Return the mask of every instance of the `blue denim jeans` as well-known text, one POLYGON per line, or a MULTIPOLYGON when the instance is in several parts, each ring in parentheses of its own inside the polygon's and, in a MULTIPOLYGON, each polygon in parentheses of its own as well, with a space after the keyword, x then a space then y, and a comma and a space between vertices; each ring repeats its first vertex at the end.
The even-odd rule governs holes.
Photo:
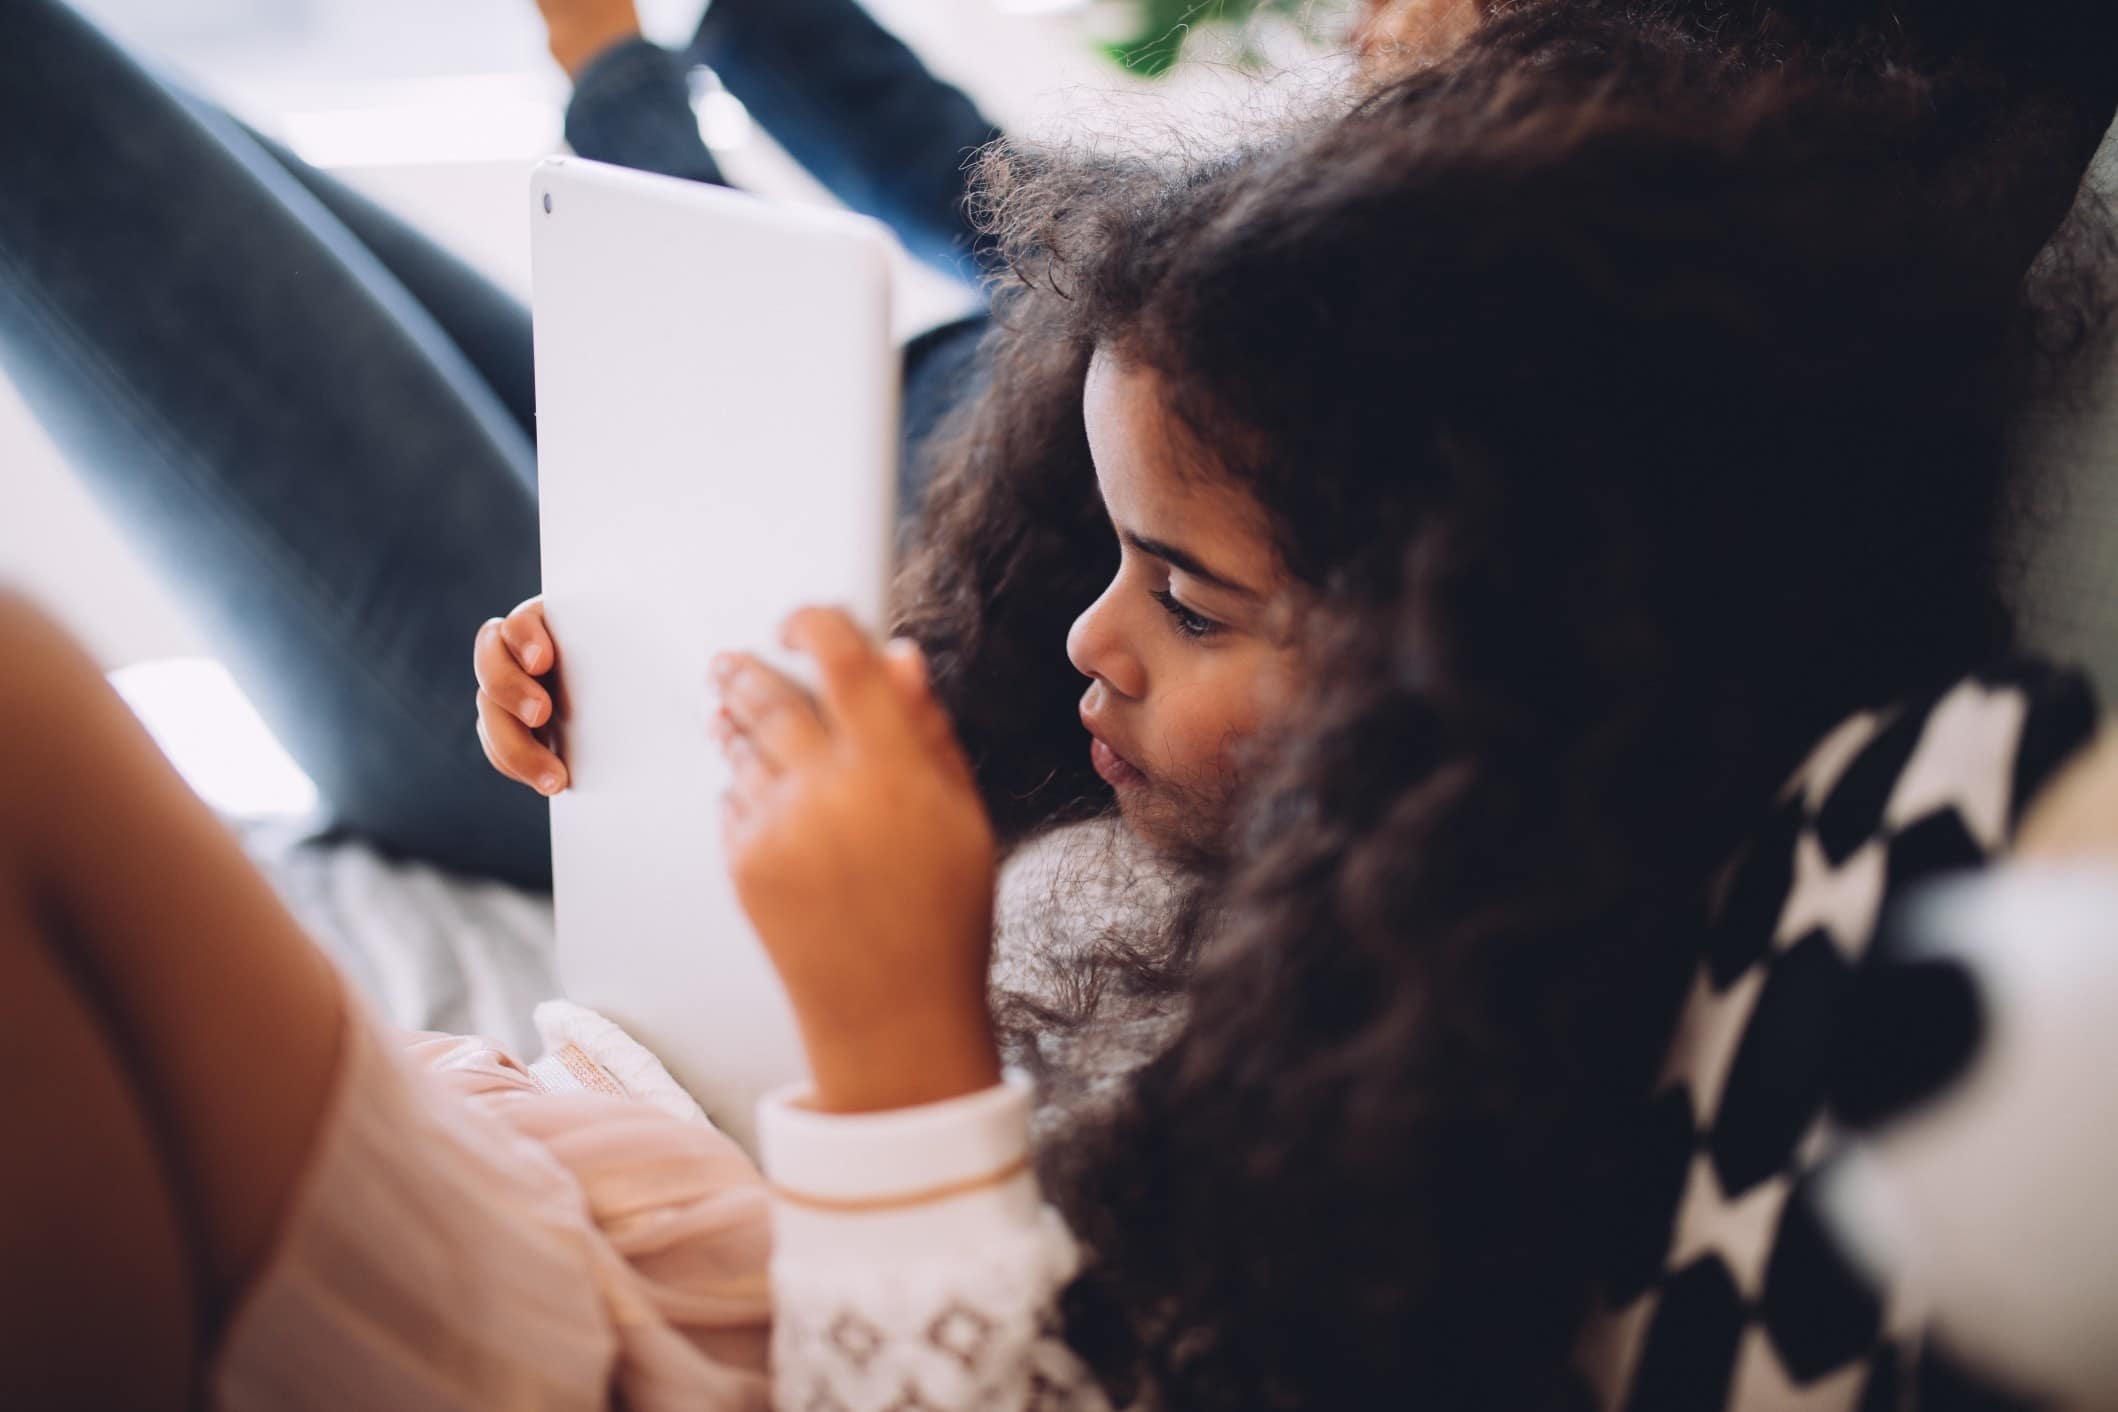
MULTIPOLYGON (((489 770, 473 736, 468 647, 477 624, 539 590, 532 361, 528 311, 465 265, 374 204, 208 106, 163 84, 57 0, 9 0, 0 73, 0 363, 86 482, 161 569, 282 740, 315 781, 335 826, 393 853, 527 886, 549 885, 545 803, 489 770)), ((640 92, 586 90, 571 130, 644 133, 636 164, 714 179, 710 156, 666 105, 683 100, 677 61, 635 52, 627 62, 640 92)), ((975 374, 976 319, 916 342, 907 354, 907 428, 928 427, 975 374)), ((973 247, 929 208, 905 229, 939 263, 973 247)), ((923 130, 938 148, 966 141, 961 113, 923 130)), ((769 29, 783 0, 724 0, 769 29)), ((785 12, 810 17, 851 0, 798 0, 785 12)))

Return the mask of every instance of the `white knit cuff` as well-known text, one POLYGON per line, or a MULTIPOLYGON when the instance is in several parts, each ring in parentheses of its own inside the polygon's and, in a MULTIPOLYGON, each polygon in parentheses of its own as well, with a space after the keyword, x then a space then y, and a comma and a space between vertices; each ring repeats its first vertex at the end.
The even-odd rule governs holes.
POLYGON ((1039 1196, 1029 1163, 1028 1123, 1032 1093, 1027 1083, 1011 1079, 989 1089, 945 1102, 867 1114, 831 1114, 804 1107, 807 1084, 777 1090, 759 1102, 761 1164, 773 1186, 776 1250, 793 1259, 897 1260, 919 1258, 1032 1229, 1039 1223, 1039 1196))

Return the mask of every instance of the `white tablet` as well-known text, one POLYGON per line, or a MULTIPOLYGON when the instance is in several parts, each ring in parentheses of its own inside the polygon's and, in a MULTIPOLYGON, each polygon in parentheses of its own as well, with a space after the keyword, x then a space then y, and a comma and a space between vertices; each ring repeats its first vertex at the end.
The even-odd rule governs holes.
POLYGON ((750 1146, 756 1097, 804 1070, 791 1010, 724 874, 717 814, 726 773, 711 738, 706 662, 718 649, 767 647, 786 612, 807 601, 845 604, 871 626, 880 624, 893 534, 899 360, 890 334, 888 238, 870 221, 568 158, 539 166, 532 181, 532 265, 543 578, 548 621, 559 653, 559 743, 572 783, 551 805, 559 980, 567 997, 609 1015, 658 1055, 720 1126, 750 1146))

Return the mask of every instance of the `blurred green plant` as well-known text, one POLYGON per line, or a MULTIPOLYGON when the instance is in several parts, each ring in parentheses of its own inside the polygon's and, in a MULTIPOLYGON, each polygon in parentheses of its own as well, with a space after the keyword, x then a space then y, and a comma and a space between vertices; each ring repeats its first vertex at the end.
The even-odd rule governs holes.
POLYGON ((1226 29, 1236 34, 1238 61, 1247 63, 1259 58, 1244 35, 1254 20, 1264 15, 1281 15, 1303 29, 1310 29, 1319 0, 1134 0, 1139 19, 1132 37, 1103 45, 1106 54, 1126 69, 1147 77, 1161 77, 1176 66, 1186 39, 1196 30, 1207 28, 1226 29))

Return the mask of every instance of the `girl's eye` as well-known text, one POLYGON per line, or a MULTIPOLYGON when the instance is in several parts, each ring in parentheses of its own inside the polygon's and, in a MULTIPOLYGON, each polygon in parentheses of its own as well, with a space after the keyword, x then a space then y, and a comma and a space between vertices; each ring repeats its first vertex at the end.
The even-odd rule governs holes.
POLYGON ((1221 625, 1188 609, 1166 589, 1152 591, 1152 596, 1171 617, 1176 631, 1183 636, 1193 639, 1205 638, 1220 630, 1221 625))

